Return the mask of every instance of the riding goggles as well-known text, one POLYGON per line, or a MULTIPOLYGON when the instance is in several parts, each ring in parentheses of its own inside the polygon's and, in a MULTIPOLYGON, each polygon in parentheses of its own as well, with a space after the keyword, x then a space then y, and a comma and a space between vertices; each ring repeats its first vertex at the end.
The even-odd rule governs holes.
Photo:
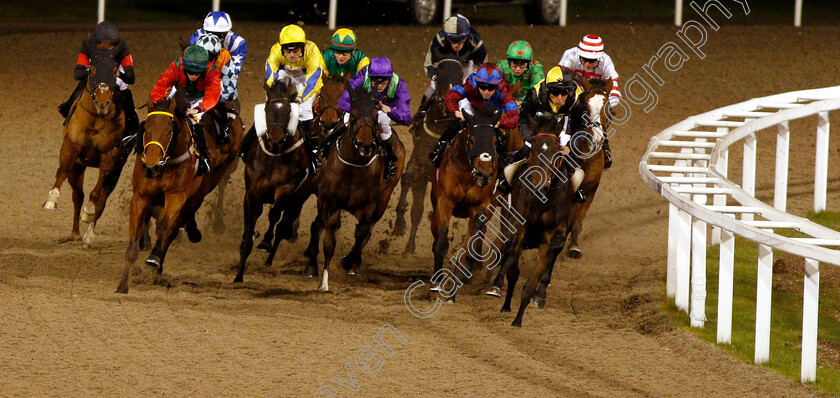
POLYGON ((512 59, 508 59, 510 67, 524 68, 528 66, 528 61, 522 60, 512 59))
POLYGON ((370 80, 375 84, 380 84, 388 81, 391 78, 385 77, 371 77, 370 80))
POLYGON ((592 59, 581 57, 580 58, 581 63, 596 63, 600 61, 597 59, 592 59))
POLYGON ((488 91, 493 91, 497 89, 498 85, 491 84, 489 83, 477 82, 477 88, 481 90, 488 91))
POLYGON ((548 86, 548 90, 549 94, 554 95, 562 95, 564 96, 569 94, 569 88, 564 86, 548 86))

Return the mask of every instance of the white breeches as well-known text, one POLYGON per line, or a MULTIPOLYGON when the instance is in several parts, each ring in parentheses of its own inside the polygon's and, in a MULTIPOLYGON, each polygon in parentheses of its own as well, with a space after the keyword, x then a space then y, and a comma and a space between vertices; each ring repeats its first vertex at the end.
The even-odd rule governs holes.
MULTIPOLYGON (((285 80, 295 85, 297 92, 302 93, 305 88, 306 74, 302 74, 295 76, 289 74, 284 70, 279 70, 277 79, 275 81, 285 80)), ((312 120, 314 118, 313 111, 313 105, 317 95, 311 95, 308 99, 300 103, 299 112, 299 120, 302 121, 312 120)))
MULTIPOLYGON (((392 129, 390 125, 391 120, 389 116, 383 111, 379 110, 377 117, 377 122, 380 128, 380 137, 382 141, 387 140, 391 137, 392 133, 392 129)), ((344 124, 349 122, 350 113, 346 112, 344 115, 344 124)))

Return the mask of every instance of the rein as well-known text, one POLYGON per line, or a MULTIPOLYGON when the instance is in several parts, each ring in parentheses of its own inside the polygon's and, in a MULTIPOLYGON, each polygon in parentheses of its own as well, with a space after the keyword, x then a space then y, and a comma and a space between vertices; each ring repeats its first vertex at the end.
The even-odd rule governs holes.
MULTIPOLYGON (((358 164, 352 163, 342 158, 340 153, 341 149, 340 144, 342 140, 338 139, 335 144, 336 148, 336 155, 339 161, 344 164, 350 166, 360 168, 365 168, 369 166, 378 158, 379 154, 377 153, 370 158, 366 164, 358 164)), ((375 124, 371 122, 363 122, 361 127, 368 127, 373 130, 375 136, 375 124)), ((352 141, 354 148, 358 149, 358 141, 355 137, 355 134, 352 134, 352 141)), ((379 145, 378 141, 375 141, 377 146, 379 145)))
MULTIPOLYGON (((175 117, 172 113, 164 111, 154 111, 147 114, 147 118, 153 115, 161 115, 168 116, 172 121, 172 133, 166 147, 160 142, 154 140, 144 144, 142 159, 144 162, 146 149, 150 146, 154 146, 160 148, 163 154, 163 158, 158 162, 158 166, 163 167, 169 161, 170 157, 168 150, 166 148, 172 145, 173 140, 177 138, 180 129, 177 129, 177 121, 175 117)), ((179 164, 188 159, 192 152, 188 149, 184 153, 177 157, 171 160, 171 164, 175 165, 179 164)))

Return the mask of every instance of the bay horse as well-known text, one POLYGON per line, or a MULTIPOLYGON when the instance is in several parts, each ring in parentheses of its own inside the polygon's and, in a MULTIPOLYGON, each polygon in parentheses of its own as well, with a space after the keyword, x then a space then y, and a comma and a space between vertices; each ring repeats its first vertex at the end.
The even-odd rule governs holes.
POLYGON ((317 120, 317 125, 320 127, 322 135, 327 135, 337 127, 343 119, 344 111, 338 107, 338 103, 342 95, 349 80, 349 74, 345 76, 332 76, 323 80, 323 85, 318 95, 315 113, 317 120))
POLYGON ((570 240, 566 255, 571 258, 578 259, 584 254, 578 245, 578 239, 583 225, 583 221, 594 200, 604 168, 604 152, 602 148, 603 141, 609 131, 610 119, 608 115, 609 109, 609 93, 613 82, 599 79, 583 79, 583 87, 585 91, 581 96, 586 106, 586 112, 585 125, 578 128, 573 135, 569 145, 572 151, 572 159, 578 163, 585 173, 585 177, 581 186, 587 200, 582 203, 576 203, 570 220, 570 240))
POLYGON ((412 194, 411 213, 411 226, 404 250, 405 254, 414 254, 416 246, 416 236, 424 211, 427 187, 434 168, 433 164, 428 160, 428 155, 434 147, 437 140, 443 134, 450 123, 457 119, 447 112, 444 100, 446 93, 453 87, 462 83, 463 79, 463 69, 459 60, 452 58, 444 58, 439 62, 435 77, 436 87, 426 111, 408 130, 412 132, 413 144, 413 151, 407 163, 405 174, 400 181, 400 195, 395 209, 396 215, 392 235, 403 236, 407 229, 405 214, 408 208, 407 196, 410 190, 412 194))
MULTIPOLYGON (((488 210, 494 191, 497 173, 497 157, 495 148, 497 135, 495 126, 502 116, 502 111, 487 105, 474 116, 467 111, 463 112, 468 127, 459 133, 443 156, 440 167, 432 177, 431 201, 433 208, 431 223, 431 231, 433 236, 434 270, 435 275, 443 268, 443 262, 449 251, 449 223, 452 216, 459 218, 467 218, 469 226, 467 236, 471 237, 479 231, 483 231, 486 221, 489 217, 488 210)), ((469 272, 460 271, 465 274, 465 279, 461 279, 465 284, 470 282, 477 261, 470 252, 466 255, 469 272)), ((430 289, 440 292, 440 287, 434 283, 430 289)))
POLYGON ((379 153, 382 149, 377 120, 378 101, 363 89, 350 91, 351 107, 347 130, 336 141, 335 148, 326 159, 317 181, 318 214, 312 224, 310 241, 304 255, 310 259, 303 275, 312 277, 317 275, 318 242, 322 231, 326 230, 323 244, 324 258, 323 274, 318 290, 328 292, 329 266, 335 251, 337 231, 341 224, 340 215, 342 210, 352 213, 358 221, 354 234, 355 242, 350 252, 341 259, 341 266, 352 275, 359 274, 362 261, 362 251, 370 239, 373 226, 380 220, 386 209, 392 193, 404 171, 405 161, 405 149, 395 131, 392 136, 394 152, 398 158, 396 174, 385 180, 383 176, 386 159, 379 153))
POLYGON ((575 172, 564 163, 566 156, 561 150, 559 133, 566 118, 543 117, 537 122, 530 115, 526 116, 535 133, 529 158, 506 169, 506 177, 512 185, 509 207, 502 207, 500 215, 503 219, 519 221, 521 225, 508 237, 496 241, 502 252, 501 266, 493 288, 499 290, 503 283, 503 278, 507 277, 508 285, 504 303, 500 312, 510 312, 511 299, 520 274, 519 263, 523 249, 539 248, 538 263, 523 287, 519 310, 511 326, 520 326, 526 306, 534 299, 540 308, 545 305, 545 289, 550 282, 551 272, 558 256, 562 252, 569 230, 569 219, 573 208, 572 196, 583 179, 583 172, 579 170, 575 172))
MULTIPOLYGON (((281 240, 291 238, 296 230, 296 223, 304 203, 314 191, 314 178, 308 171, 309 155, 303 146, 303 137, 297 130, 299 111, 299 104, 293 101, 297 94, 295 86, 284 81, 278 81, 270 88, 264 86, 267 99, 264 106, 265 135, 258 137, 258 145, 253 145, 246 156, 245 165, 244 230, 240 246, 240 259, 238 271, 233 282, 242 282, 246 261, 252 249, 255 224, 262 212, 264 203, 273 203, 269 212, 269 226, 259 247, 269 252, 265 265, 271 264, 281 240), (278 222, 282 214, 282 221, 278 222)), ((255 108, 255 124, 259 116, 255 108)))
MULTIPOLYGON (((116 293, 128 293, 131 270, 139 254, 139 244, 154 209, 160 208, 156 231, 157 235, 154 246, 145 263, 154 268, 158 274, 162 273, 165 256, 170 245, 183 226, 191 243, 201 241, 201 235, 195 222, 195 214, 205 197, 227 172, 227 167, 235 160, 236 146, 242 137, 231 137, 231 144, 219 146, 215 142, 217 135, 210 133, 206 135, 211 166, 211 172, 201 177, 194 176, 197 169, 197 156, 192 149, 192 136, 185 112, 190 105, 184 90, 177 90, 173 94, 155 104, 149 99, 147 106, 150 111, 144 124, 143 149, 137 156, 132 176, 133 194, 130 206, 129 225, 129 242, 126 252, 126 266, 116 293)), ((210 117, 204 117, 205 131, 209 130, 210 117)))
POLYGON ((80 221, 90 224, 82 240, 85 247, 91 247, 95 237, 95 227, 104 210, 107 199, 116 186, 128 154, 121 141, 125 120, 122 104, 116 84, 118 72, 118 64, 113 53, 106 50, 97 50, 91 59, 85 90, 73 106, 74 111, 65 123, 59 163, 53 188, 49 191, 48 198, 43 205, 44 209, 55 210, 60 196, 60 188, 66 178, 72 189, 72 197, 74 208, 71 240, 80 238, 80 221), (88 201, 83 207, 84 195, 83 189, 84 173, 87 167, 99 168, 99 175, 96 185, 90 193, 88 201))

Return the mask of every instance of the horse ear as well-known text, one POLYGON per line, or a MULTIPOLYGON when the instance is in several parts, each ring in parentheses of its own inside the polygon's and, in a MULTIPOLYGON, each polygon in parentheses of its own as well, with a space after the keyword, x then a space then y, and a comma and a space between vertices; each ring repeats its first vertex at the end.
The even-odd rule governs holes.
POLYGON ((590 91, 594 88, 593 87, 589 80, 585 77, 581 78, 582 84, 584 91, 590 91))
POLYGON ((474 115, 469 112, 469 111, 465 109, 461 111, 463 112, 462 113, 466 122, 470 125, 474 125, 474 115))
POLYGON ((495 125, 501 118, 503 114, 503 113, 502 109, 496 109, 492 115, 491 120, 491 124, 495 125))
POLYGON ((187 44, 181 36, 179 34, 178 39, 178 43, 181 49, 182 54, 183 52, 188 46, 187 44))

